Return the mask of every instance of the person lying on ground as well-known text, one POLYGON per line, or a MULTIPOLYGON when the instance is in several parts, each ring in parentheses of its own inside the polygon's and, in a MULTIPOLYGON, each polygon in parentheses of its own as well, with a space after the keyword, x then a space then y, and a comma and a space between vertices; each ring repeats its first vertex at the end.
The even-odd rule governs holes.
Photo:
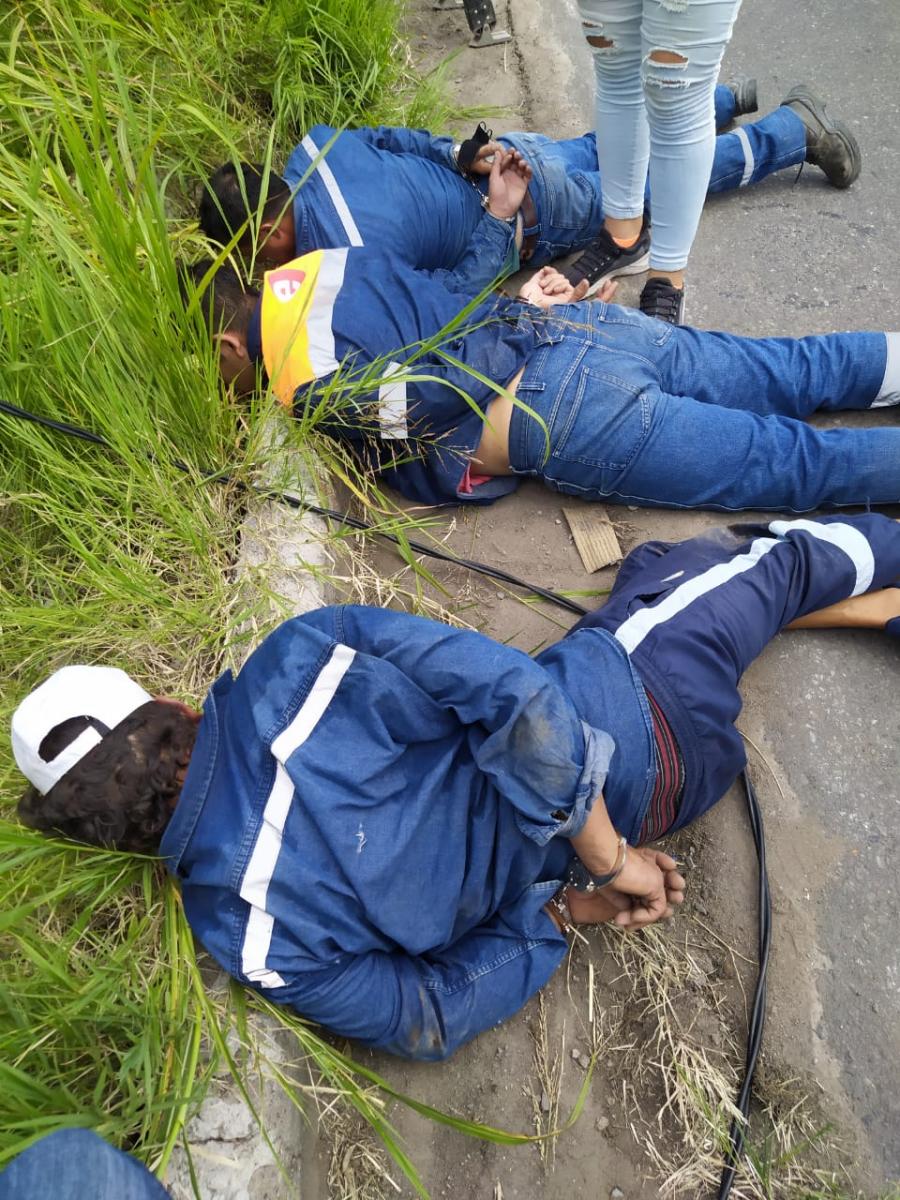
MULTIPOLYGON (((417 272, 366 247, 316 251, 266 275, 260 296, 224 266, 199 300, 218 346, 222 379, 239 392, 250 392, 267 378, 276 396, 297 415, 311 415, 318 429, 351 445, 364 464, 417 504, 487 503, 513 490, 522 476, 540 478, 557 491, 608 502, 735 511, 744 508, 804 511, 827 505, 900 503, 900 427, 820 430, 804 423, 811 412, 871 409, 900 403, 900 334, 844 333, 801 338, 749 338, 670 325, 604 301, 573 303, 588 285, 574 287, 553 268, 545 267, 522 288, 519 299, 492 296, 460 315, 459 279, 451 271, 417 272)), ((525 187, 521 164, 499 152, 490 181, 509 200, 525 187)), ((206 276, 208 263, 189 269, 194 288, 206 276)))
POLYGON ((685 881, 671 857, 648 844, 697 818, 724 794, 746 762, 734 722, 740 710, 739 677, 785 625, 846 625, 900 631, 900 525, 877 513, 843 519, 787 520, 717 531, 682 543, 645 542, 626 557, 607 602, 535 658, 480 634, 397 611, 354 606, 321 608, 285 622, 258 646, 235 679, 228 671, 211 687, 201 716, 177 700, 154 698, 122 671, 104 666, 64 666, 22 701, 11 720, 15 760, 32 785, 18 809, 26 825, 81 841, 162 856, 181 885, 186 918, 205 947, 234 978, 338 1033, 410 1058, 439 1059, 513 1013, 547 981, 565 958, 569 925, 608 921, 634 931, 670 914, 683 898, 685 881))
MULTIPOLYGON (((400 128, 340 130, 316 125, 290 156, 283 178, 265 171, 260 164, 222 165, 209 180, 200 205, 200 225, 210 239, 225 245, 249 220, 257 231, 257 252, 263 265, 283 265, 309 250, 364 245, 374 247, 419 270, 455 269, 473 293, 487 286, 506 268, 517 245, 521 262, 537 267, 575 251, 586 251, 566 272, 573 285, 585 277, 593 290, 608 278, 641 272, 649 262, 649 224, 632 247, 622 250, 604 233, 601 188, 594 133, 557 142, 539 134, 512 133, 479 148, 467 171, 456 170, 458 149, 449 139, 400 128), (519 213, 511 212, 489 200, 486 181, 492 158, 501 147, 521 153, 533 173, 519 213)), ((808 161, 818 165, 835 187, 846 187, 859 175, 859 149, 847 127, 828 118, 822 101, 807 89, 797 88, 772 114, 718 138, 709 192, 721 192, 755 183, 776 171, 808 161)), ((717 127, 756 109, 755 81, 715 89, 717 127)), ((253 237, 244 237, 239 245, 249 258, 253 237)))

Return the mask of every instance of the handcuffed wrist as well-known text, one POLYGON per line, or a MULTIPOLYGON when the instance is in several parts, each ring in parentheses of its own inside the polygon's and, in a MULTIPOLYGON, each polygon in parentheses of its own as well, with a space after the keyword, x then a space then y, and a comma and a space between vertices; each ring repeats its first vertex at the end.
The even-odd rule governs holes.
POLYGON ((567 883, 578 891, 589 893, 610 885, 615 881, 624 869, 627 859, 628 843, 623 834, 619 839, 616 860, 611 870, 603 873, 595 874, 577 857, 571 863, 567 879, 567 883))
POLYGON ((516 223, 518 219, 518 210, 510 216, 503 216, 497 213, 493 212, 490 206, 490 202, 485 207, 485 211, 492 217, 497 220, 505 223, 509 225, 512 225, 516 223))

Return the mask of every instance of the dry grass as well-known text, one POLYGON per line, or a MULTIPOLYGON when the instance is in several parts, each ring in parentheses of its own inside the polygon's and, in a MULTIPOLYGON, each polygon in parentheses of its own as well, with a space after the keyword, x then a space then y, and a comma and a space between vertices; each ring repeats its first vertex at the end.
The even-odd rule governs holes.
POLYGON ((541 992, 538 1002, 538 1020, 531 1030, 534 1047, 533 1062, 536 1077, 531 1086, 531 1093, 535 1132, 543 1138, 538 1144, 538 1150, 544 1167, 552 1167, 555 1159, 556 1138, 543 1136, 560 1127, 560 1103, 565 1062, 566 1027, 563 1022, 558 1048, 551 1047, 545 999, 541 992))
MULTIPOLYGON (((685 1200, 715 1194, 723 1166, 743 1058, 743 1029, 735 1029, 735 1000, 740 1012, 743 989, 737 965, 748 962, 697 917, 670 927, 652 927, 639 936, 622 935, 610 927, 602 930, 587 949, 576 945, 569 960, 580 968, 588 966, 588 1002, 581 1029, 593 1052, 603 1057, 603 1074, 619 1100, 622 1115, 663 1200, 685 1200), (723 965, 733 980, 722 977, 723 965)), ((747 1149, 731 1195, 738 1200, 850 1200, 849 1181, 840 1166, 842 1149, 839 1137, 821 1119, 816 1101, 796 1079, 781 1079, 770 1063, 755 1106, 747 1149)), ((549 1097, 546 1080, 553 1078, 544 1021, 536 1033, 535 1066, 539 1084, 549 1097)))

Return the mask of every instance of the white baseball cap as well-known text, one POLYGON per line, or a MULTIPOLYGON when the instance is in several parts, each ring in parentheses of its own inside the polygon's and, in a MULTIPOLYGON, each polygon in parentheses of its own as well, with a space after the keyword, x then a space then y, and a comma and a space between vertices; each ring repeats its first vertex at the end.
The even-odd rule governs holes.
POLYGON ((21 702, 12 718, 12 743, 14 756, 19 769, 38 791, 45 794, 111 731, 152 697, 121 669, 101 666, 73 665, 59 669, 21 702), (75 717, 85 717, 92 722, 92 727, 85 729, 49 763, 38 753, 43 740, 58 725, 75 717))

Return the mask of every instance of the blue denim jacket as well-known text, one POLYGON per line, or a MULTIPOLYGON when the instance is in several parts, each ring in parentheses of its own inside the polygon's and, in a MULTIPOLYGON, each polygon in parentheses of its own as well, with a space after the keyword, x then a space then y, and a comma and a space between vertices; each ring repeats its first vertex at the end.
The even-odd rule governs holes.
MULTIPOLYGON (((440 1059, 480 1031, 510 1016, 546 981, 565 955, 566 943, 543 910, 572 855, 570 843, 602 789, 614 747, 610 736, 586 723, 552 673, 527 655, 482 636, 405 614, 371 607, 323 608, 285 623, 259 645, 237 677, 222 675, 210 692, 181 797, 160 848, 182 885, 186 915, 199 939, 229 974, 335 1031, 406 1056, 440 1059)), ((624 652, 590 630, 595 654, 588 664, 594 712, 602 716, 599 694, 620 717, 635 701, 636 685, 624 652)))
POLYGON ((422 131, 387 127, 340 130, 316 125, 293 151, 284 170, 284 179, 295 192, 293 206, 297 255, 313 250, 363 245, 412 267, 445 276, 453 272, 459 290, 475 295, 503 273, 514 250, 515 228, 486 214, 481 201, 482 191, 460 175, 452 165, 452 140, 422 131))
MULTIPOLYGON (((320 431, 352 444, 364 462, 415 502, 434 505, 450 502, 488 503, 516 488, 518 479, 501 475, 464 492, 460 487, 471 454, 483 433, 483 412, 497 393, 488 381, 506 384, 526 362, 531 351, 545 340, 547 323, 539 310, 503 297, 492 297, 477 305, 455 294, 460 282, 453 272, 419 272, 366 248, 324 250, 319 278, 328 282, 319 286, 303 318, 316 379, 296 392, 294 413, 311 412, 320 431), (372 384, 360 395, 359 381, 372 384)), ((247 335, 250 354, 259 359, 273 332, 261 326, 259 309, 247 335)), ((267 273, 265 287, 272 287, 284 273, 303 270, 310 260, 301 257, 281 270, 267 273)), ((498 237, 506 237, 495 220, 498 237)), ((276 356, 292 352, 287 345, 276 356)))
MULTIPOLYGON (((473 295, 491 283, 503 269, 506 249, 483 235, 490 222, 481 206, 489 184, 486 176, 464 179, 453 165, 451 140, 419 130, 386 127, 340 130, 322 125, 313 127, 288 160, 283 177, 295 191, 294 206, 296 254, 316 249, 366 245, 414 268, 432 271, 443 268, 457 271, 473 295)), ((508 133, 497 140, 522 152, 534 172, 529 186, 536 222, 524 231, 532 246, 531 266, 538 266, 590 244, 602 224, 602 197, 594 133, 559 142, 534 133, 508 133)))

